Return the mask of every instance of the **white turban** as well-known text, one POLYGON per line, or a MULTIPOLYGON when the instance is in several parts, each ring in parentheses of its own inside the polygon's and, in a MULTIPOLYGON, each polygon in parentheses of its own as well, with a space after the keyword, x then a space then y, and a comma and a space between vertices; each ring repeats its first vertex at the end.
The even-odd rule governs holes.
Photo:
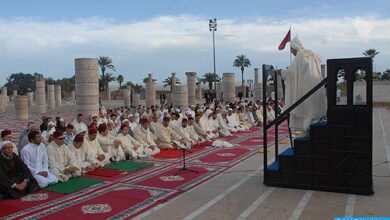
POLYGON ((291 42, 290 45, 290 47, 298 51, 303 50, 301 49, 305 49, 304 48, 301 42, 298 38, 299 37, 294 37, 291 42))
POLYGON ((56 126, 56 124, 55 123, 50 121, 48 124, 48 126, 56 126))
POLYGON ((7 145, 8 144, 12 144, 12 142, 7 140, 5 141, 3 141, 0 146, 0 149, 7 145))

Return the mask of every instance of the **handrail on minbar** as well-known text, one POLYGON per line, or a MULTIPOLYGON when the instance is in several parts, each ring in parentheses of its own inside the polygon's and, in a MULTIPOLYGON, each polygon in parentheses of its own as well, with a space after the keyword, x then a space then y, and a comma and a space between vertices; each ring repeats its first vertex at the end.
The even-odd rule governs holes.
MULTIPOLYGON (((268 146, 267 135, 268 129, 275 125, 275 161, 278 161, 278 127, 284 120, 289 119, 290 112, 312 95, 323 86, 327 83, 327 76, 322 81, 303 96, 296 102, 284 111, 279 115, 277 111, 279 106, 278 101, 278 86, 277 88, 279 70, 275 70, 272 66, 268 65, 263 65, 263 104, 262 102, 263 110, 263 150, 264 154, 263 155, 264 177, 263 179, 264 183, 267 183, 268 177, 268 168, 267 170, 268 162, 267 148, 268 146), (269 123, 267 123, 267 107, 266 103, 267 93, 267 84, 269 72, 273 73, 272 77, 274 82, 275 107, 274 112, 275 110, 275 119, 269 123)), ((291 135, 291 131, 289 128, 290 140, 292 143, 291 135)))

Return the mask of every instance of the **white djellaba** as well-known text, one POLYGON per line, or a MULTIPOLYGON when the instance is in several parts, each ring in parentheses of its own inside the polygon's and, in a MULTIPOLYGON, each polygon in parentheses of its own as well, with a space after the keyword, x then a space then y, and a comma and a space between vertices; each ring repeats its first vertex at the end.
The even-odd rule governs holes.
MULTIPOLYGON (((321 61, 319 56, 310 50, 304 48, 299 39, 296 36, 290 43, 291 48, 297 51, 293 62, 287 70, 283 70, 281 74, 286 83, 285 98, 285 104, 284 108, 286 109, 292 105, 324 79, 321 73, 321 61)), ((290 114, 290 126, 292 130, 299 131, 307 131, 312 123, 318 120, 326 114, 327 107, 326 102, 326 95, 325 88, 320 88, 319 90, 294 109, 290 114)))

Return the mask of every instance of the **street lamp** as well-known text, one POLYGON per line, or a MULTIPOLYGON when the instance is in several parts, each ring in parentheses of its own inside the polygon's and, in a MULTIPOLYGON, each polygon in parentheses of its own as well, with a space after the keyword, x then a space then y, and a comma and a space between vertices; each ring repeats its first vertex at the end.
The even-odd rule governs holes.
POLYGON ((252 85, 254 81, 252 80, 254 79, 248 79, 247 82, 249 86, 249 98, 251 98, 252 92, 252 85))
POLYGON ((214 84, 215 90, 215 99, 217 96, 216 97, 217 92, 217 85, 216 87, 217 80, 216 73, 215 50, 215 31, 217 31, 217 19, 215 18, 209 20, 209 31, 212 32, 213 36, 213 56, 214 70, 215 80, 214 84))

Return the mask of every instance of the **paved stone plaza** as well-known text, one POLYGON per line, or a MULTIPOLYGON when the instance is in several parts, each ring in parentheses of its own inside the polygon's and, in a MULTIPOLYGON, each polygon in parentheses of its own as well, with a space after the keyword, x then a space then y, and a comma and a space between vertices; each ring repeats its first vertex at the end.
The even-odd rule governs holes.
MULTIPOLYGON (((280 188, 266 187, 262 182, 262 154, 257 154, 210 180, 175 198, 159 205, 145 212, 136 218, 141 219, 331 219, 336 216, 389 216, 390 180, 390 163, 385 162, 390 159, 390 108, 380 107, 375 107, 373 113, 373 176, 375 194, 371 196, 352 195, 326 192, 280 188)), ((73 102, 64 102, 62 106, 57 108, 55 112, 47 112, 48 115, 66 115, 67 120, 72 120, 75 107, 73 102)), ((14 117, 13 103, 10 103, 6 113, 1 114, 2 121, 14 117)), ((104 101, 103 104, 108 107, 122 106, 123 100, 118 101, 104 101)), ((39 110, 37 105, 30 109, 33 114, 37 116, 39 110)), ((26 124, 22 121, 18 121, 18 130, 26 124)), ((273 158, 273 146, 268 154, 273 158)), ((280 145, 283 150, 288 145, 280 145)), ((0 128, 4 129, 5 121, 0 128)))

